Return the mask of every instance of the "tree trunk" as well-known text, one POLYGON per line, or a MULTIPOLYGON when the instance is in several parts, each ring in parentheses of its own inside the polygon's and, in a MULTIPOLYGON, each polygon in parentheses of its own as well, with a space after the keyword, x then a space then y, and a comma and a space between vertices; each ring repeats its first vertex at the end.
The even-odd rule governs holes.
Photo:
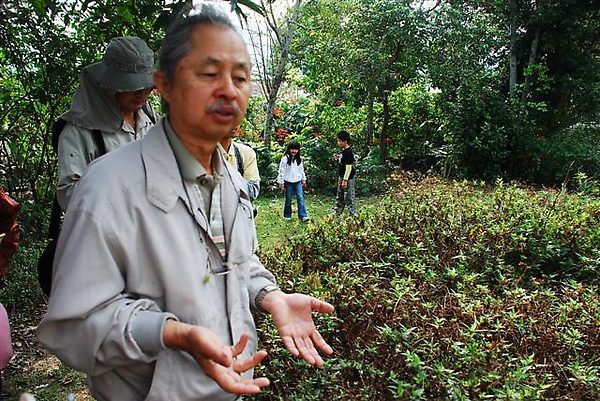
MULTIPOLYGON (((301 0, 296 0, 293 10, 291 18, 287 21, 285 34, 281 43, 281 52, 276 65, 275 71, 272 77, 268 98, 267 109, 267 113, 264 133, 263 138, 269 153, 271 148, 271 138, 273 126, 275 104, 283 79, 288 58, 290 45, 293 37, 294 29, 294 25, 298 17, 301 0)), ((271 25, 271 29, 275 29, 277 28, 271 25)), ((275 36, 279 36, 277 32, 275 36)))
POLYGON ((389 91, 385 90, 382 95, 383 111, 383 122, 379 140, 379 144, 381 156, 381 163, 384 164, 388 157, 388 153, 389 148, 388 143, 388 129, 390 117, 390 110, 389 103, 388 92, 389 91))
POLYGON ((371 145, 371 141, 374 140, 374 103, 375 93, 374 82, 371 82, 368 89, 367 120, 367 128, 366 143, 367 149, 371 145))
POLYGON ((539 43, 540 34, 541 28, 538 26, 536 26, 531 44, 530 54, 525 75, 523 91, 521 101, 521 109, 524 110, 526 105, 527 98, 530 92, 531 76, 533 69, 532 67, 535 65, 537 57, 537 51, 539 43))
POLYGON ((270 154, 271 144, 271 133, 273 132, 274 112, 274 100, 269 99, 267 105, 267 112, 266 116, 265 127, 263 135, 263 139, 267 150, 267 153, 270 154))
POLYGON ((510 71, 509 84, 509 93, 510 99, 516 99, 517 97, 516 91, 517 73, 517 50, 516 46, 517 36, 518 7, 517 0, 510 0, 510 56, 509 67, 510 71))

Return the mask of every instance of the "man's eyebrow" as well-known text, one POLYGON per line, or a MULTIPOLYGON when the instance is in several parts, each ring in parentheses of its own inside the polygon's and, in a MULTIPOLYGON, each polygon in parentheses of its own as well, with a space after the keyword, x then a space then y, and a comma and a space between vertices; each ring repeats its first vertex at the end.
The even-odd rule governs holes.
POLYGON ((250 67, 249 63, 245 62, 246 61, 242 61, 237 63, 237 68, 242 69, 246 71, 250 71, 250 67))
MULTIPOLYGON (((222 64, 222 60, 218 59, 219 58, 211 57, 209 56, 201 61, 200 65, 207 66, 214 65, 218 65, 222 64)), ((250 69, 249 63, 245 61, 240 61, 236 63, 236 67, 237 69, 241 69, 249 71, 250 69)))
POLYGON ((217 65, 221 64, 221 61, 219 59, 212 57, 207 57, 205 58, 200 60, 200 65, 206 66, 209 65, 217 65))

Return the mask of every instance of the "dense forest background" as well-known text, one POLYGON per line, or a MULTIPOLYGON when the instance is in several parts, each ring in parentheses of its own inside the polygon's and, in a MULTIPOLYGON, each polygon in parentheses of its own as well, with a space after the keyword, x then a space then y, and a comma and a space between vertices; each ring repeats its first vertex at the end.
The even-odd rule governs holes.
MULTIPOLYGON (((361 156, 362 183, 359 189, 365 192, 375 190, 390 167, 430 169, 448 177, 491 182, 499 178, 547 187, 594 185, 600 174, 599 134, 600 114, 600 6, 597 0, 448 0, 426 1, 390 0, 293 0, 220 2, 233 10, 232 16, 244 29, 253 56, 256 91, 244 127, 244 140, 253 143, 259 154, 264 187, 268 189, 274 173, 272 161, 290 138, 302 142, 314 189, 331 186, 336 132, 344 128, 353 134, 355 152, 361 156)), ((0 185, 15 197, 48 210, 56 177, 56 158, 49 144, 52 124, 68 107, 82 67, 99 59, 112 36, 139 35, 158 53, 165 27, 186 2, 158 0, 97 1, 7 0, 0 2, 0 185)))

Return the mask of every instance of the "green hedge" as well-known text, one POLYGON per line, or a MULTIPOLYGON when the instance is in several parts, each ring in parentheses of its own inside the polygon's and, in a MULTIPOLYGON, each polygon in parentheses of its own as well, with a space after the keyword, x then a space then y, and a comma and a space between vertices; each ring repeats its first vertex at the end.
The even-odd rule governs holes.
POLYGON ((319 325, 336 352, 321 371, 291 359, 281 348, 267 345, 278 340, 271 325, 261 325, 261 340, 271 352, 267 362, 258 372, 274 380, 270 389, 257 399, 306 400, 343 399, 542 399, 562 398, 591 400, 600 398, 600 352, 600 299, 598 295, 600 252, 600 200, 552 191, 539 192, 499 182, 496 187, 474 186, 464 182, 445 183, 434 179, 411 180, 395 178, 396 186, 375 208, 363 209, 356 218, 327 218, 262 256, 288 291, 308 291, 336 305, 334 316, 318 316, 319 325))

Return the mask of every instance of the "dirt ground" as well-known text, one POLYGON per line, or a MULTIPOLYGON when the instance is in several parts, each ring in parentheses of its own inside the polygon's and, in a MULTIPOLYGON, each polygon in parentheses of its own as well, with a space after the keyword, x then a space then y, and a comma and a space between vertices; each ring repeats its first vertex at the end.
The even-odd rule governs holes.
MULTIPOLYGON (((36 395, 43 392, 43 390, 53 384, 58 384, 67 388, 72 388, 73 383, 69 375, 55 375, 61 367, 60 360, 46 351, 37 341, 35 334, 35 328, 41 317, 43 311, 39 311, 39 316, 20 317, 10 319, 13 351, 13 357, 2 373, 3 381, 3 395, 5 401, 16 401, 22 393, 27 392, 36 395), (43 379, 33 379, 34 375, 43 379), (48 379, 42 383, 44 377, 48 379), (31 383, 40 383, 35 385, 31 383)), ((76 401, 93 400, 86 388, 76 392, 76 401)), ((64 396, 66 400, 68 392, 66 390, 64 396)))

